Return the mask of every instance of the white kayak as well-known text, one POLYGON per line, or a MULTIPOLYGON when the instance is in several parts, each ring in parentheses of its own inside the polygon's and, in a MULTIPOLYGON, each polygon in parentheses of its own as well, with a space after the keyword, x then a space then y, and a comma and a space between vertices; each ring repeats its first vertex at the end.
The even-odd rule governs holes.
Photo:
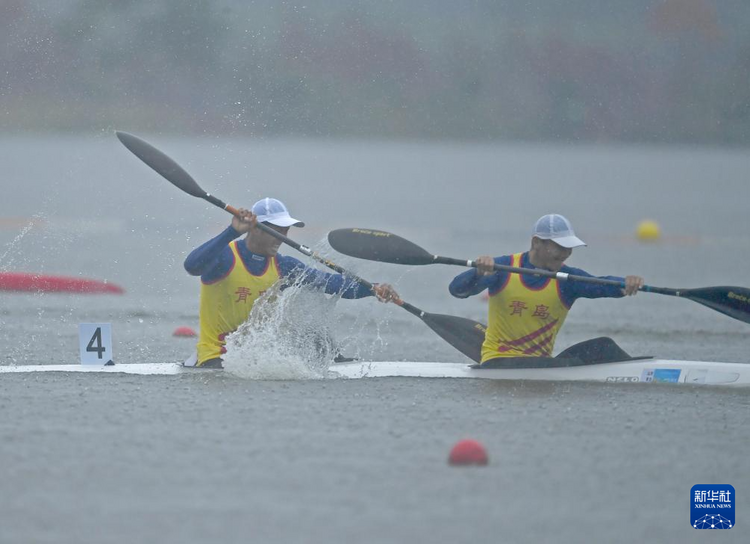
POLYGON ((486 369, 463 364, 449 363, 377 362, 362 362, 333 365, 331 370, 347 378, 404 377, 439 378, 472 378, 502 380, 579 381, 621 383, 679 383, 739 386, 750 387, 750 364, 669 360, 661 359, 640 359, 629 361, 550 368, 486 369))
MULTIPOLYGON (((418 362, 356 362, 333 364, 330 368, 333 377, 341 377, 350 379, 400 377, 425 378, 462 378, 508 380, 574 381, 623 383, 667 383, 750 387, 750 364, 690 361, 646 358, 627 361, 552 368, 483 369, 460 363, 418 362)), ((146 375, 170 375, 221 372, 217 370, 186 367, 179 363, 149 363, 145 364, 120 364, 112 366, 77 365, 44 365, 0 366, 0 373, 65 372, 85 372, 146 375)))

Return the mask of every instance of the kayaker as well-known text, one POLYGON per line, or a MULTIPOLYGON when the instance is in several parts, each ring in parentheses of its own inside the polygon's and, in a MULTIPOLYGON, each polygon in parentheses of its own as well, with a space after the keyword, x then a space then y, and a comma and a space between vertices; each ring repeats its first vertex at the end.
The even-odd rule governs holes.
POLYGON ((222 365, 221 355, 225 352, 225 337, 246 321, 255 302, 269 289, 281 280, 284 286, 297 282, 323 291, 328 294, 338 294, 343 298, 354 299, 372 296, 383 302, 398 302, 400 297, 389 284, 376 284, 372 290, 343 275, 326 273, 307 266, 295 258, 277 254, 281 242, 257 227, 259 222, 285 235, 291 226, 304 227, 303 222, 291 217, 285 205, 277 199, 265 198, 255 203, 251 210, 239 209, 240 217, 234 217, 230 226, 217 236, 192 251, 185 260, 184 266, 189 274, 201 277, 200 311, 200 331, 195 366, 219 369, 222 365), (244 242, 234 240, 246 233, 244 242))
MULTIPOLYGON (((449 287, 450 293, 459 299, 478 294, 487 289, 489 293, 488 325, 481 356, 482 365, 495 359, 493 366, 512 366, 511 358, 552 357, 556 337, 573 303, 579 298, 615 298, 636 294, 644 284, 643 278, 636 276, 619 277, 607 276, 602 278, 624 282, 624 287, 572 281, 559 281, 555 278, 495 271, 494 264, 566 273, 581 276, 592 276, 585 271, 565 265, 574 248, 587 245, 574 232, 570 222, 560 214, 549 214, 540 218, 533 227, 530 251, 498 257, 481 256, 476 259, 477 267, 455 277, 449 287)), ((610 339, 606 338, 581 343, 567 349, 559 357, 587 360, 617 360, 629 356, 610 339)))

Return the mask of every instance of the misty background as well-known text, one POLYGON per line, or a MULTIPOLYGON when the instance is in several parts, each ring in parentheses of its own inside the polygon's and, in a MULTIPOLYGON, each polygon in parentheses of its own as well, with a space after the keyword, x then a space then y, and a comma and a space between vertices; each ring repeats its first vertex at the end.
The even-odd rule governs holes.
POLYGON ((745 0, 660 0, 533 2, 513 0, 423 0, 407 1, 321 0, 307 3, 270 0, 161 0, 1 0, 0 5, 0 131, 110 131, 114 128, 186 135, 287 136, 605 142, 649 142, 747 145, 750 139, 750 3, 745 0))
MULTIPOLYGON (((117 364, 180 362, 195 351, 195 339, 172 336, 177 326, 199 327, 199 281, 182 268, 186 255, 229 225, 230 215, 175 188, 120 144, 115 129, 140 135, 178 162, 209 192, 239 208, 266 196, 279 197, 306 226, 289 235, 371 282, 391 282, 406 301, 424 310, 487 322, 488 308, 481 296, 457 300, 447 287, 462 267, 393 265, 345 257, 326 244, 329 230, 348 227, 388 229, 437 254, 465 259, 525 251, 535 219, 548 212, 564 213, 589 247, 576 250, 570 264, 597 275, 642 275, 650 285, 678 288, 749 284, 750 0, 368 0, 0 0, 0 271, 103 279, 125 288, 122 296, 0 291, 0 365, 75 364, 80 360, 79 323, 111 323, 117 364), (640 242, 634 232, 642 219, 656 220, 663 230, 659 241, 640 242)), ((0 396, 0 542, 112 543, 297 542, 413 543, 418 542, 705 542, 689 523, 687 499, 696 480, 750 488, 748 391, 709 387, 474 380, 242 380, 228 373, 169 377, 41 372, 3 375, 0 396), (489 466, 465 471, 445 465, 452 443, 469 436, 486 444, 489 466)), ((632 355, 750 364, 749 325, 688 300, 645 293, 633 298, 577 301, 557 339, 556 352, 587 339, 608 335, 632 355)), ((310 296, 297 309, 331 333, 345 355, 369 361, 469 362, 410 313, 370 298, 352 301, 310 296)), ((294 345, 294 335, 280 334, 251 346, 271 370, 280 365, 275 346, 294 345)), ((746 543, 742 524, 723 540, 746 543)), ((315 264, 286 246, 280 252, 315 264)))

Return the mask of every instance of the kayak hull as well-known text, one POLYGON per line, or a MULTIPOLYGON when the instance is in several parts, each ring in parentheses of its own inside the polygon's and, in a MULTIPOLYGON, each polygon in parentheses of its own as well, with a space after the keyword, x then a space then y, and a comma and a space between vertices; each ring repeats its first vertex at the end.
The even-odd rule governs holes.
POLYGON ((549 368, 499 369, 484 369, 462 364, 446 363, 380 362, 361 362, 333 366, 331 370, 342 376, 350 378, 380 377, 465 378, 503 380, 580 381, 616 383, 663 383, 750 386, 750 365, 734 363, 706 362, 656 359, 643 359, 635 361, 604 363, 567 367, 549 368))
MULTIPOLYGON (((632 361, 594 364, 570 367, 509 369, 483 369, 460 363, 418 362, 354 362, 335 364, 330 367, 331 376, 351 379, 401 377, 420 378, 456 378, 508 380, 574 381, 616 383, 662 383, 750 387, 750 364, 670 360, 664 359, 640 359, 632 361)), ((221 370, 184 367, 178 363, 148 363, 144 364, 122 364, 111 366, 79 365, 44 365, 0 366, 0 373, 65 372, 84 372, 147 375, 170 375, 221 372, 221 370)))

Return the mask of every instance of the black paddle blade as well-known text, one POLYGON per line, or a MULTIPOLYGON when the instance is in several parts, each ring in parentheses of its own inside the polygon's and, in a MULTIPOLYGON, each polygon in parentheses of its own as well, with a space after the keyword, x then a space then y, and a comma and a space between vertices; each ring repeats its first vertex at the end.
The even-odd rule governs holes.
POLYGON ((145 141, 131 134, 123 132, 117 131, 116 135, 123 145, 150 167, 174 185, 190 195, 201 198, 206 198, 206 193, 187 172, 168 156, 145 141))
POLYGON ((421 319, 437 334, 459 351, 477 363, 481 362, 481 347, 485 337, 486 327, 481 323, 465 318, 450 315, 425 313, 421 319))
POLYGON ((750 289, 742 287, 721 286, 717 287, 711 287, 682 290, 680 296, 692 300, 715 310, 743 322, 750 323, 750 289))
POLYGON ((340 229, 329 232, 328 237, 329 244, 337 251, 346 255, 363 259, 381 262, 409 265, 424 265, 433 263, 434 256, 415 244, 394 234, 378 230, 354 228, 340 229))

